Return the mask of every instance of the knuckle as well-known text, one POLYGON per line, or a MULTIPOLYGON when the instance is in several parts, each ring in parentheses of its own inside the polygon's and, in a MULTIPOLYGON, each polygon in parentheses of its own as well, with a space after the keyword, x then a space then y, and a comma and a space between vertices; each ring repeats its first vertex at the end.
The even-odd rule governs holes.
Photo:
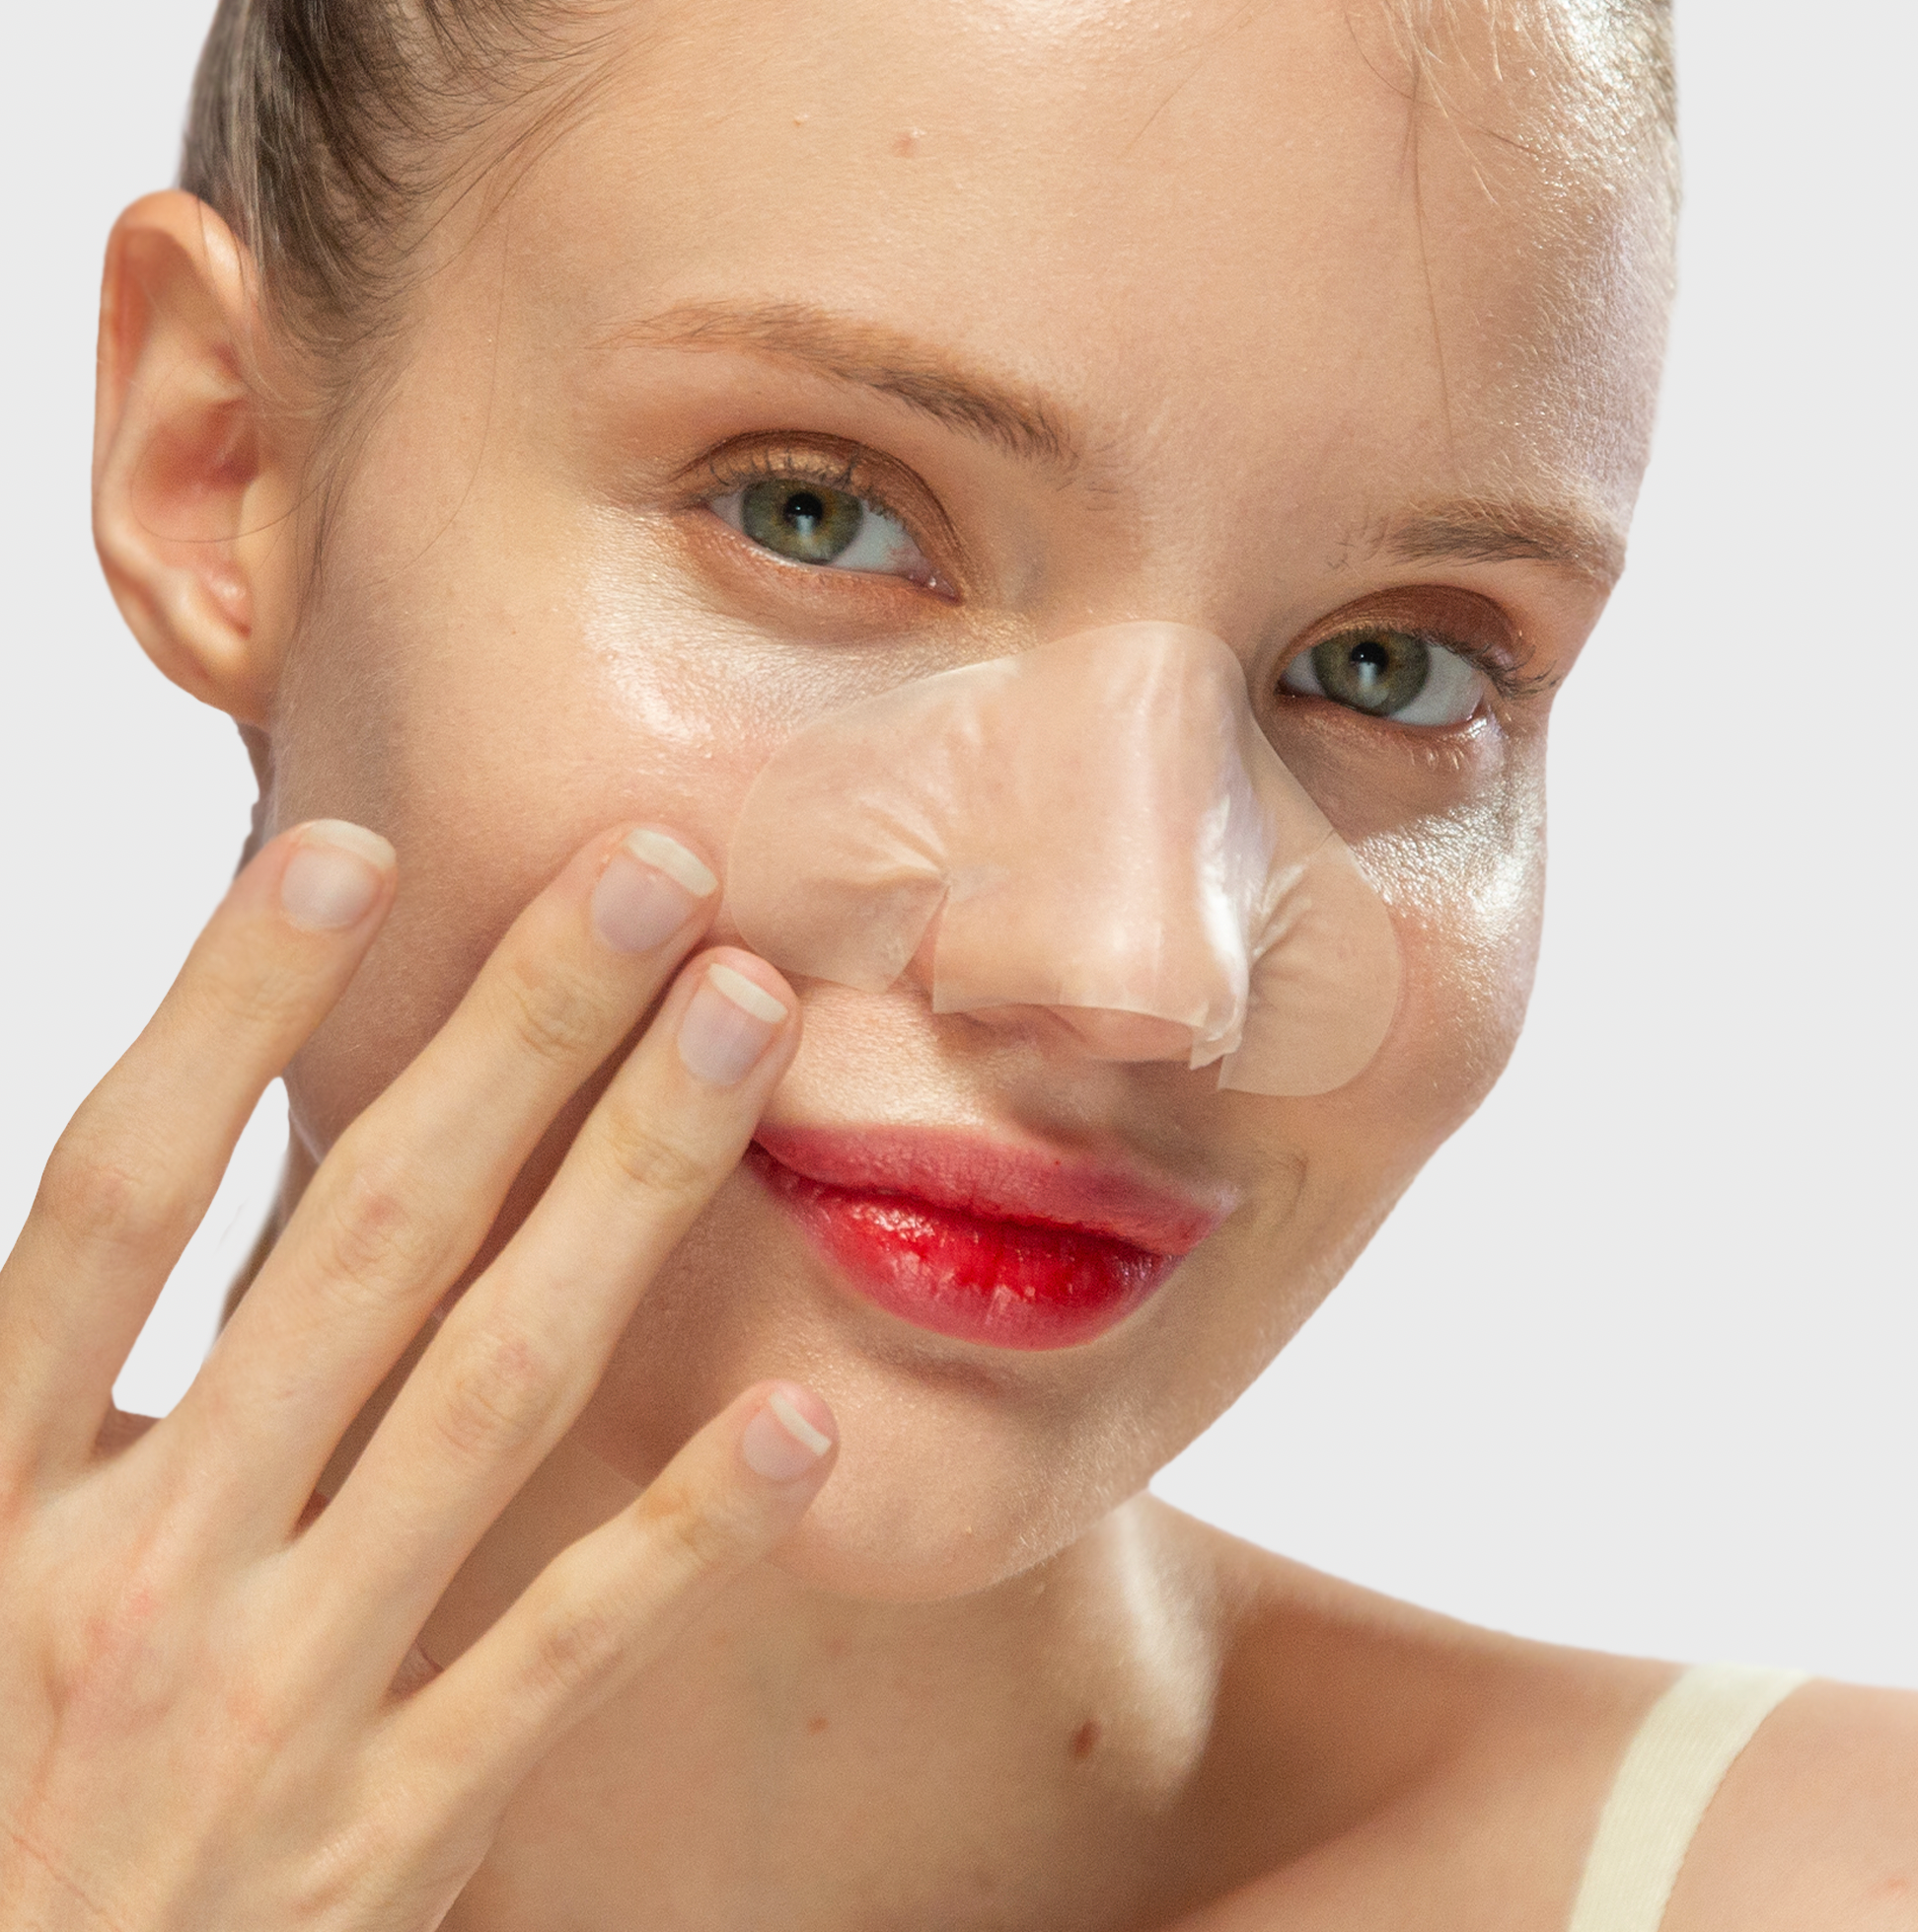
POLYGON ((535 962, 506 959, 500 961, 496 997, 517 1047, 540 1063, 566 1069, 597 1061, 608 1045, 605 1003, 591 984, 549 961, 535 962))
POLYGON ((601 1130, 603 1151, 621 1178, 646 1193, 674 1200, 701 1197, 710 1190, 715 1180, 709 1164, 694 1147, 656 1120, 629 1104, 609 1097, 604 1106, 601 1130))
POLYGON ((719 1574, 739 1564, 747 1553, 748 1538, 736 1513, 717 1505, 716 1499, 688 1485, 662 1476, 647 1493, 645 1511, 651 1537, 669 1566, 690 1578, 719 1574))
POLYGON ((431 1274, 441 1260, 442 1240, 421 1209, 424 1191, 410 1165, 403 1159, 376 1153, 350 1163, 329 1200, 331 1277, 345 1290, 410 1280, 431 1274))
POLYGON ((530 1672, 536 1689, 564 1701, 594 1687, 617 1666, 625 1647, 625 1630, 602 1605, 569 1603, 545 1614, 534 1633, 531 1647, 530 1672))
POLYGON ((458 1355, 448 1368, 432 1408, 434 1427, 441 1442, 461 1460, 479 1460, 536 1437, 554 1413, 563 1395, 563 1377, 530 1337, 510 1326, 489 1326, 465 1339, 458 1355))
POLYGON ((275 1657, 271 1647, 255 1648, 249 1644, 239 1658, 224 1661, 220 1698, 220 1727, 224 1743, 250 1764, 267 1763, 281 1756, 310 1718, 310 1704, 304 1705, 287 1677, 266 1661, 275 1657))
POLYGON ((44 1168, 35 1205, 36 1212, 78 1245, 140 1255, 178 1243, 190 1228, 196 1206, 165 1163, 124 1136, 107 1134, 82 1116, 57 1143, 44 1168))
POLYGON ((178 1693, 182 1672, 190 1669, 190 1649, 178 1643, 180 1606, 193 1593, 196 1544, 175 1515, 157 1513, 111 1545, 111 1550, 59 1550, 39 1573, 43 1584, 64 1605, 60 1618, 44 1627, 39 1661, 41 1680, 54 1708, 70 1719, 112 1708, 130 1723, 163 1709, 178 1693))

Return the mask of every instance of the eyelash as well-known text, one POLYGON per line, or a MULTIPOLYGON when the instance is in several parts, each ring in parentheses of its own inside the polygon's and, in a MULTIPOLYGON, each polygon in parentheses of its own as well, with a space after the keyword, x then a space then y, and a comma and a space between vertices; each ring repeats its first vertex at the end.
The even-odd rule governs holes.
POLYGON ((1468 662, 1483 676, 1497 698, 1503 702, 1515 702, 1548 686, 1551 681, 1542 677, 1524 678, 1504 658, 1486 647, 1461 638, 1423 630, 1410 632, 1429 647, 1441 648, 1468 662))
POLYGON ((1556 674, 1542 673, 1526 676, 1508 660, 1482 646, 1471 644, 1463 639, 1434 638, 1471 663, 1484 675, 1498 697, 1506 703, 1516 703, 1541 696, 1552 690, 1560 682, 1556 674))

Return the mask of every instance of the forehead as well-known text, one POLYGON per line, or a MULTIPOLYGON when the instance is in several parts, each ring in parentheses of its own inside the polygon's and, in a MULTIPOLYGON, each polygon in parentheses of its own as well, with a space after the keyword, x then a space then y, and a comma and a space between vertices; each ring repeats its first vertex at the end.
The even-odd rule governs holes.
POLYGON ((1589 104, 1549 49, 1501 47, 1499 21, 1463 8, 1448 43, 1420 48, 1393 28, 1385 0, 1303 0, 1160 8, 1115 0, 842 0, 831 8, 765 5, 765 0, 677 0, 628 12, 588 102, 516 186, 505 214, 529 320, 544 338, 605 345, 671 315, 818 311, 1012 377, 1083 429, 1082 460, 1236 463, 1264 477, 1281 451, 1292 480, 1391 471, 1394 493, 1545 492, 1624 523, 1642 467, 1662 331, 1665 246, 1661 183, 1588 134, 1589 104))

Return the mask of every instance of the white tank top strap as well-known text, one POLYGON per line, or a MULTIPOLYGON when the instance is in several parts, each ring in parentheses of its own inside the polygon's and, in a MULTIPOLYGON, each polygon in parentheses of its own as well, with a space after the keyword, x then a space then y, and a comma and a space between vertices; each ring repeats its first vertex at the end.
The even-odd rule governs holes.
POLYGON ((1769 1713, 1809 1674, 1802 1672, 1718 1664, 1693 1667, 1678 1677, 1649 1711, 1622 1758, 1590 1847, 1568 1932, 1658 1932, 1684 1858, 1700 1821, 1728 1771, 1769 1713))

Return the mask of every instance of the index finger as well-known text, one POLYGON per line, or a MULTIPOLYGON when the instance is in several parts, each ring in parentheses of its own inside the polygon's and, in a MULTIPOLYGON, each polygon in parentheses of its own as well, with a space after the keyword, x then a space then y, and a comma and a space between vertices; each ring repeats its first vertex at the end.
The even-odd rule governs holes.
POLYGON ((209 1207, 237 1141, 260 1095, 345 990, 392 904, 396 858, 385 839, 345 821, 315 821, 271 841, 236 877, 148 1026, 84 1102, 52 1152, 21 1238, 0 1273, 0 1466, 86 1458, 110 1407, 111 1384, 187 1240, 209 1207))

